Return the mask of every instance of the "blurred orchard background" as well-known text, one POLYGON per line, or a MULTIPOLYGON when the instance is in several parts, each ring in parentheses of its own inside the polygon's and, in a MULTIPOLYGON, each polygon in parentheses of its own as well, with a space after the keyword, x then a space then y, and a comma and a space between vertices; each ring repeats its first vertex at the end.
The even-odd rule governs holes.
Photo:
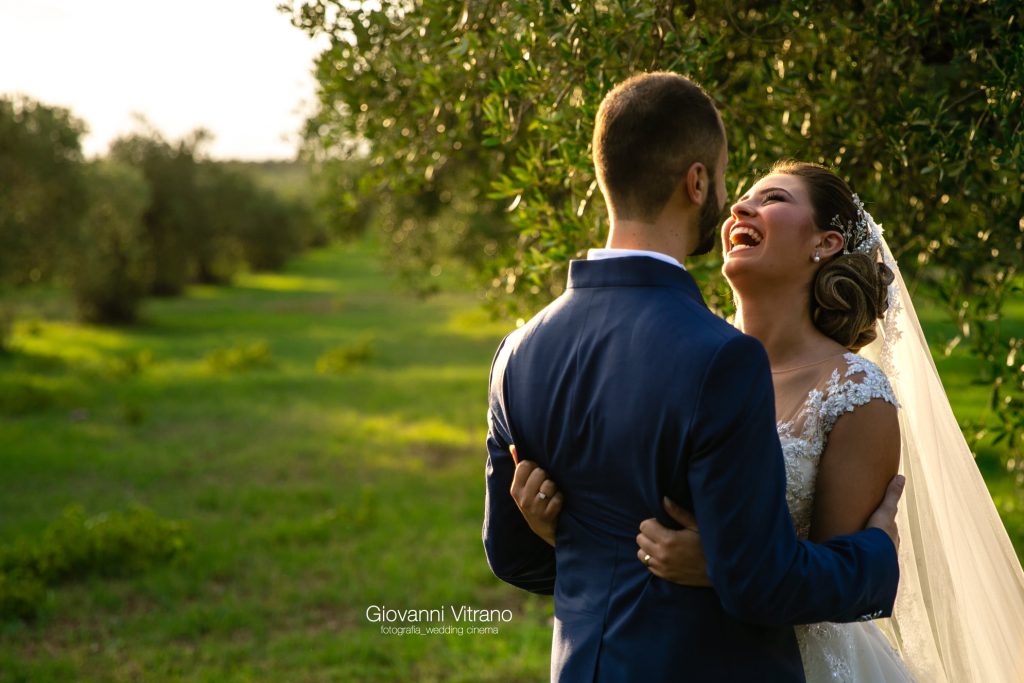
MULTIPOLYGON (((562 290, 568 260, 603 242, 607 219, 589 159, 592 122, 602 95, 638 70, 671 70, 694 77, 718 99, 729 134, 728 188, 733 197, 780 157, 817 161, 837 168, 880 220, 911 288, 953 407, 1019 554, 1024 552, 1024 110, 1024 31, 1018 2, 857 2, 826 10, 811 2, 688 2, 316 1, 192 4, 43 2, 34 7, 3 0, 0 13, 5 75, 0 95, 0 681, 422 681, 541 680, 547 675, 551 602, 502 585, 489 574, 480 544, 486 375, 500 337, 562 290), (365 617, 366 607, 433 608, 451 604, 515 612, 497 635, 386 636, 365 617), (60 73, 113 107, 124 92, 155 92, 132 124, 76 112, 76 97, 33 87, 60 73), (296 135, 263 146, 242 132, 279 134, 282 125, 296 135), (282 72, 309 92, 280 87, 282 72), (94 54, 108 55, 104 68, 86 68, 94 54)), ((715 254, 691 264, 711 306, 727 316, 732 307, 715 254)))

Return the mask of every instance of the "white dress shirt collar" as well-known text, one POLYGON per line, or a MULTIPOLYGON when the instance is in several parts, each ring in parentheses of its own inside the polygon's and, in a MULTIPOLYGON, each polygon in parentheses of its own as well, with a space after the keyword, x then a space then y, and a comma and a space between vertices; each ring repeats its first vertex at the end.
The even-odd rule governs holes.
POLYGON ((625 257, 644 256, 656 259, 670 264, 686 270, 684 266, 676 259, 669 255, 658 252, 645 250, 614 248, 593 248, 588 250, 587 255, 588 260, 596 260, 625 257))

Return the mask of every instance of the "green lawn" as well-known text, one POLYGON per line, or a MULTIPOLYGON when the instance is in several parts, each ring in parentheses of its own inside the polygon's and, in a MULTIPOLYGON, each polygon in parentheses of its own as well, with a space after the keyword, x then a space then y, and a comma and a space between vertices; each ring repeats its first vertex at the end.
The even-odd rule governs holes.
MULTIPOLYGON (((989 405, 993 387, 978 378, 981 363, 968 355, 964 349, 958 347, 950 356, 943 352, 948 342, 956 336, 956 328, 941 309, 923 306, 917 311, 932 349, 934 359, 955 414, 962 425, 978 421, 990 412, 989 405)), ((1021 482, 1016 483, 1003 467, 1000 449, 992 445, 990 437, 982 440, 976 451, 976 461, 984 477, 1019 557, 1024 557, 1024 487, 1021 482)), ((1004 309, 1003 329, 1008 336, 1019 337, 1024 336, 1024 299, 1009 302, 1004 309)))
MULTIPOLYGON (((509 324, 491 322, 472 294, 446 294, 424 301, 397 290, 370 244, 318 250, 295 261, 285 273, 249 275, 227 288, 193 287, 186 298, 148 302, 142 326, 112 330, 71 323, 69 305, 58 290, 21 293, 13 354, 0 359, 0 407, 0 543, 37 535, 70 503, 81 503, 89 513, 124 510, 135 501, 190 526, 191 550, 177 560, 129 578, 89 578, 53 588, 37 621, 0 623, 0 681, 535 681, 547 678, 551 603, 499 583, 487 569, 480 542, 486 377, 491 354, 509 324), (369 604, 402 609, 448 605, 511 609, 515 617, 495 635, 384 635, 364 617, 369 604), (235 372, 210 366, 208 353, 265 342, 271 364, 235 372), (337 348, 371 350, 370 358, 332 375, 317 373, 317 358, 337 348)), ((989 451, 980 462, 1020 552, 1024 546, 1024 504, 989 451)), ((983 411, 986 389, 969 384, 969 363, 955 355, 940 362, 959 414, 966 418, 983 411)), ((937 339, 950 333, 938 315, 924 318, 937 339)), ((1020 305, 1012 314, 1024 322, 1020 305)))
POLYGON ((141 502, 164 516, 190 523, 194 549, 184 560, 127 580, 94 579, 58 587, 37 624, 6 623, 0 637, 0 680, 192 680, 197 681, 536 680, 548 670, 550 602, 504 586, 488 573, 480 542, 486 373, 503 325, 492 323, 468 295, 444 295, 425 303, 396 291, 367 246, 321 250, 300 259, 282 275, 248 275, 231 288, 192 288, 187 298, 150 302, 141 328, 114 330, 72 324, 58 292, 37 292, 24 302, 11 357, 0 362, 0 377, 8 387, 29 384, 53 403, 22 415, 0 417, 3 469, 0 479, 0 541, 38 532, 73 501, 95 514, 141 502), (495 636, 383 636, 363 616, 371 603, 406 609, 450 604, 513 609, 516 617, 495 636), (210 351, 265 341, 275 365, 236 373, 212 372, 203 359, 210 351), (371 362, 336 375, 317 374, 315 361, 331 348, 356 346, 370 339, 371 362), (109 368, 117 361, 147 350, 154 360, 137 374, 121 378, 109 368))

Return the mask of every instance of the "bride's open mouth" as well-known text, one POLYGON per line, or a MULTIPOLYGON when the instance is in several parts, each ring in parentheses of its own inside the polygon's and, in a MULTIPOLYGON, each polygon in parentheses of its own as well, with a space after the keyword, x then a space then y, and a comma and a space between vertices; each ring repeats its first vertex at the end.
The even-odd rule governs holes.
POLYGON ((729 253, 757 248, 763 240, 762 234, 751 226, 744 224, 737 224, 731 228, 729 235, 729 253))

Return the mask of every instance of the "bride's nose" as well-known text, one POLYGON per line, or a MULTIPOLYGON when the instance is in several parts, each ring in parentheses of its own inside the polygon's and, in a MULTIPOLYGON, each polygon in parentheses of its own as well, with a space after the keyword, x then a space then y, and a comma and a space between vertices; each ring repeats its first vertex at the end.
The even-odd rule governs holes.
POLYGON ((731 213, 734 218, 739 219, 753 216, 755 212, 748 201, 741 200, 733 204, 730 208, 731 213))

